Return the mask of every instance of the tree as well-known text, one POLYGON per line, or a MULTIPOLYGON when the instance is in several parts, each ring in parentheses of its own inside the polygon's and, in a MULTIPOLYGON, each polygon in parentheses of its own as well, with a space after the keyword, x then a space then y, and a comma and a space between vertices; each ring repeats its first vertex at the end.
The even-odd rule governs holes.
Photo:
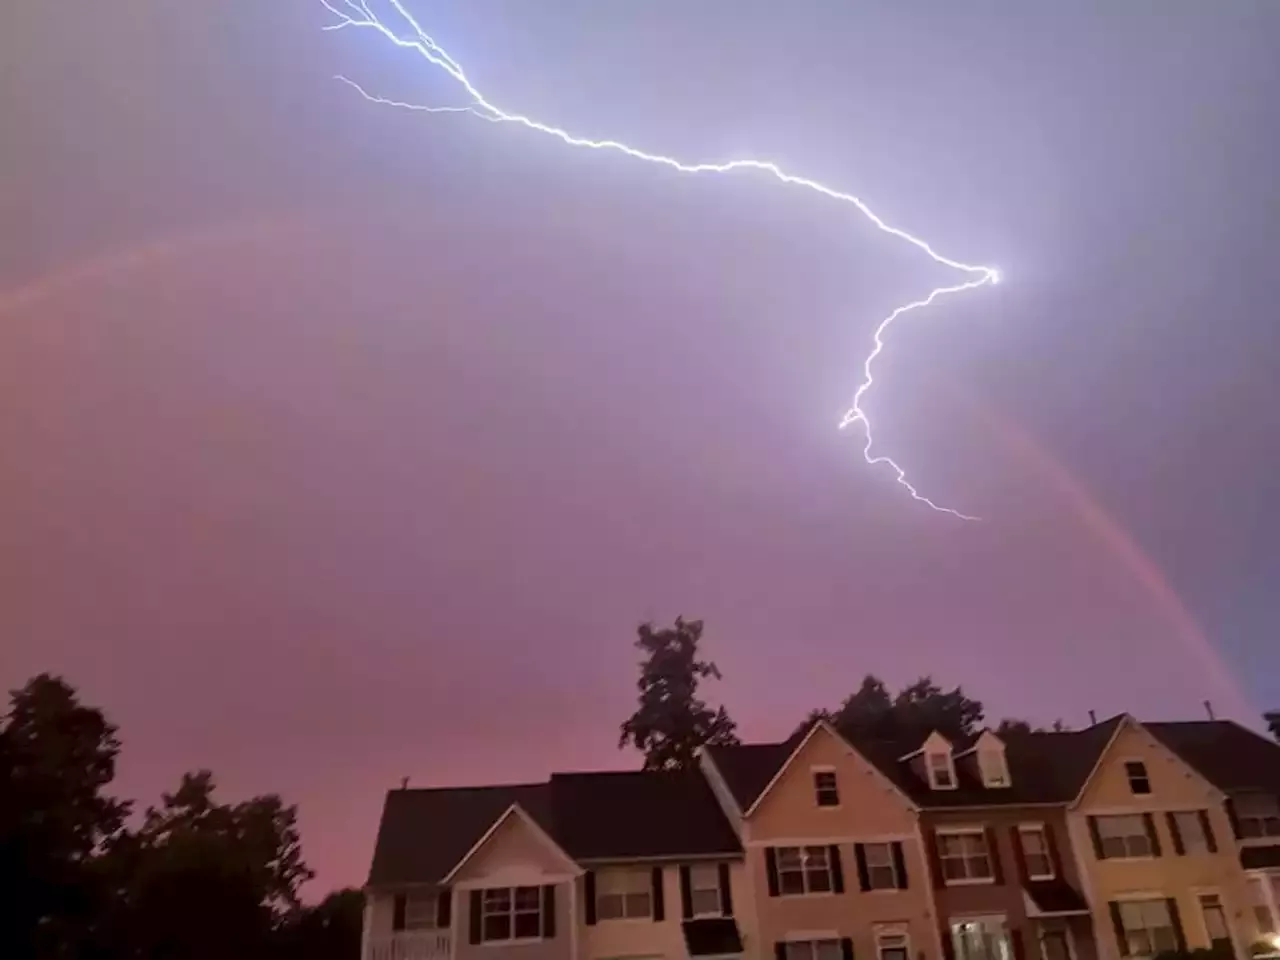
POLYGON ((1264 719, 1267 723, 1268 728, 1273 737, 1280 742, 1280 711, 1271 711, 1264 714, 1264 719))
POLYGON ((1033 728, 1028 721, 1010 718, 1003 718, 995 729, 995 733, 1002 738, 1008 738, 1027 735, 1036 732, 1044 732, 1042 728, 1033 728))
POLYGON ((104 792, 113 779, 120 746, 115 730, 100 710, 82 705, 71 687, 60 678, 42 673, 11 694, 10 710, 0 723, 0 889, 5 891, 5 909, 0 911, 0 955, 40 958, 79 955, 79 946, 89 936, 101 894, 93 858, 121 831, 129 806, 104 792))
POLYGON ((959 686, 948 692, 937 686, 929 676, 922 677, 892 696, 881 678, 869 674, 864 677, 858 690, 851 694, 836 711, 814 710, 796 732, 802 731, 819 718, 827 719, 842 731, 856 736, 895 741, 921 740, 934 730, 953 740, 958 740, 977 732, 985 714, 982 703, 966 696, 959 686))
POLYGON ((330 894, 317 905, 295 912, 287 921, 280 933, 277 960, 357 960, 360 953, 364 900, 364 893, 357 889, 345 889, 330 894))
POLYGON ((737 744, 736 726, 723 707, 713 709, 696 695, 701 680, 721 677, 715 663, 697 658, 703 627, 702 620, 687 621, 678 616, 672 627, 656 630, 648 623, 639 625, 636 646, 646 654, 640 666, 638 707, 631 717, 621 724, 619 749, 631 743, 644 754, 644 770, 692 769, 696 764, 695 753, 704 744, 737 744))
POLYGON ((879 677, 869 674, 863 678, 860 688, 847 698, 835 714, 834 721, 839 728, 866 736, 885 738, 898 736, 893 700, 885 683, 879 677))

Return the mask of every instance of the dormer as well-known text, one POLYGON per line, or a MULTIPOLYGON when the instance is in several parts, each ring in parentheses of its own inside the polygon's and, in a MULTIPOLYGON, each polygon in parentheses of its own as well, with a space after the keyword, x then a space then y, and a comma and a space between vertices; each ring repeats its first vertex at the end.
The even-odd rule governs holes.
POLYGON ((968 749, 956 754, 956 758, 975 779, 988 789, 1002 789, 1012 786, 1004 741, 990 730, 984 730, 968 749))
POLYGON ((915 772, 924 779, 932 790, 953 790, 958 788, 958 780, 953 755, 953 744, 937 731, 933 731, 918 750, 902 758, 903 761, 908 762, 915 772))

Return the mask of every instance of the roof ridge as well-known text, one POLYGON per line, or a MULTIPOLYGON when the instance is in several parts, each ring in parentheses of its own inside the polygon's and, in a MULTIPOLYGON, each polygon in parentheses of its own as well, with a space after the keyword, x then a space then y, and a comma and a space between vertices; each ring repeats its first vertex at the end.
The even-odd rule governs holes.
POLYGON ((387 790, 387 795, 398 794, 421 794, 447 792, 474 791, 497 792, 518 789, 544 787, 549 785, 549 780, 512 783, 494 784, 418 787, 392 787, 387 790))

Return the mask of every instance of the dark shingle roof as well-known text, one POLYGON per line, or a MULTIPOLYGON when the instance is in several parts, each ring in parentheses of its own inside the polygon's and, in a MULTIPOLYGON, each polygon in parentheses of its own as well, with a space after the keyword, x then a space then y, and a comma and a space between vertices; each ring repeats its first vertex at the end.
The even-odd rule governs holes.
POLYGON ((1258 791, 1280 794, 1280 744, 1274 743, 1230 720, 1167 722, 1144 723, 1144 727, 1215 786, 1227 793, 1258 791))
POLYGON ((765 789, 789 757, 797 744, 794 739, 778 743, 706 747, 708 752, 741 810, 746 811, 765 789))
POLYGON ((369 878, 370 885, 439 883, 515 802, 570 856, 576 859, 619 859, 742 854, 741 844, 704 777, 697 770, 686 773, 626 772, 554 774, 548 783, 510 786, 389 791, 385 802, 369 878))
POLYGON ((742 853, 741 843, 701 771, 682 772, 618 772, 554 774, 549 785, 558 826, 552 835, 570 855, 579 860, 668 857, 742 853))

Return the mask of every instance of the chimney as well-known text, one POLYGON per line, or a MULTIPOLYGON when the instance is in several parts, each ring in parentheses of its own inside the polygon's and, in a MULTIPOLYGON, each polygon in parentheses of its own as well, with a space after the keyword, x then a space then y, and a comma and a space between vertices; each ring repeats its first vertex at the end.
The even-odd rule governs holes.
POLYGON ((1094 710, 1090 709, 1088 713, 1090 721, 1090 725, 1096 725, 1097 721, 1096 718, 1096 714, 1094 710))
POLYGON ((1208 700, 1204 700, 1203 705, 1209 720, 1212 721, 1216 719, 1211 702, 1208 700))
POLYGON ((406 776, 402 778, 400 789, 403 790, 407 790, 409 784, 410 778, 406 776))

